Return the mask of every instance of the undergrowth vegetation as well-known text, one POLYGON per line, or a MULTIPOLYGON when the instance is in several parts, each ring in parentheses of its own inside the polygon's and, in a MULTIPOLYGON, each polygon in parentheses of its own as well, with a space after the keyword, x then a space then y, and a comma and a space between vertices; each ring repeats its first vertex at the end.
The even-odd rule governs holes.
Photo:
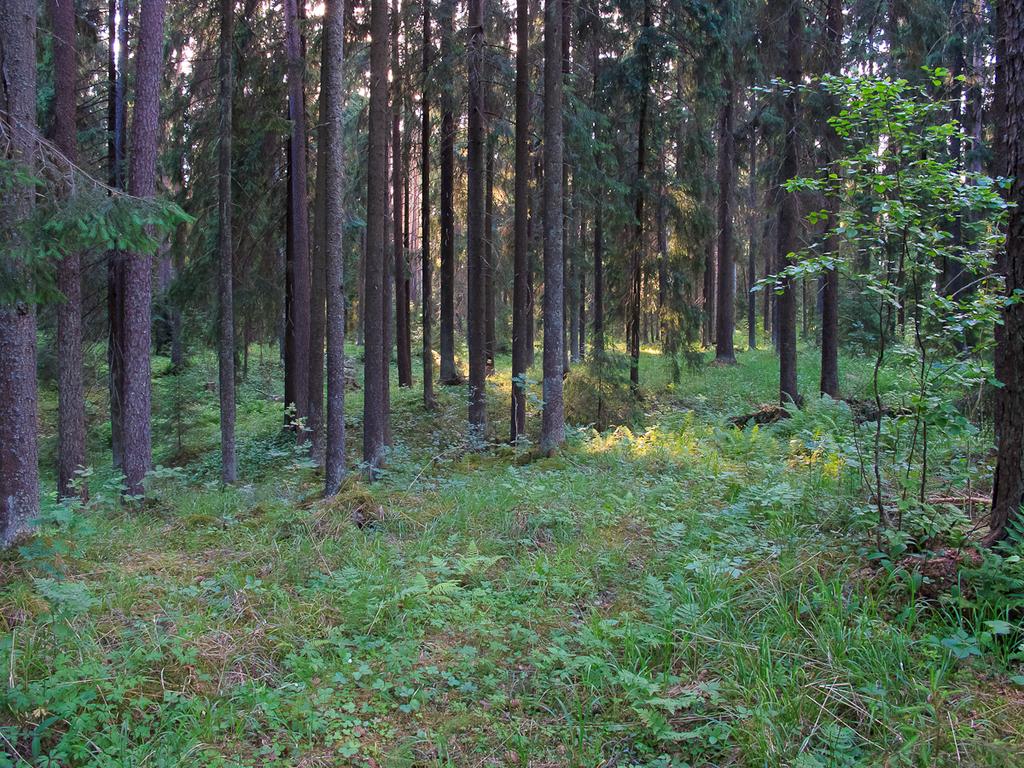
MULTIPOLYGON (((856 409, 872 385, 870 363, 843 360, 845 402, 816 401, 775 424, 735 429, 726 418, 774 397, 777 361, 770 353, 750 352, 735 369, 684 369, 677 385, 667 360, 645 354, 642 412, 607 410, 604 432, 593 429, 594 367, 573 372, 566 390, 578 412, 566 449, 554 458, 536 459, 527 448, 463 449, 464 388, 441 390, 441 416, 422 413, 418 391, 392 388, 394 446, 383 481, 366 487, 354 473, 337 499, 319 501, 317 471, 280 429, 276 360, 255 365, 239 395, 240 487, 219 488, 212 361, 195 360, 187 372, 158 377, 159 469, 140 508, 122 506, 118 479, 97 469, 85 505, 49 506, 40 534, 0 563, 0 666, 8 686, 0 704, 0 765, 65 766, 718 766, 723 765, 840 768, 859 766, 1015 765, 1024 746, 1021 608, 1024 574, 1021 558, 980 554, 972 547, 973 509, 947 500, 978 484, 992 437, 969 425, 935 437, 930 501, 905 507, 906 525, 880 533, 861 462, 876 425, 856 409)), ((507 374, 500 367, 491 391, 491 418, 502 425, 508 402, 507 374)), ((880 372, 887 404, 897 410, 906 396, 900 370, 880 372)), ((358 447, 360 391, 348 399, 350 447, 358 447)), ((538 422, 538 387, 531 380, 530 425, 538 422)))

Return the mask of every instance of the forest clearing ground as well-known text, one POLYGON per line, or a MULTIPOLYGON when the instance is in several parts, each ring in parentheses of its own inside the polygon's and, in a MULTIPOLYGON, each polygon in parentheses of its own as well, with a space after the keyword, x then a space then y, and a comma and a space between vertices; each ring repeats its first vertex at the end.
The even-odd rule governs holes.
MULTIPOLYGON (((320 476, 276 434, 279 410, 243 388, 240 411, 241 477, 255 480, 227 490, 210 481, 213 393, 192 412, 186 442, 197 461, 153 480, 152 499, 135 513, 104 505, 48 528, 29 549, 0 563, 4 694, 0 733, 27 762, 49 755, 60 765, 338 766, 720 766, 1012 765, 1024 748, 1024 697, 989 659, 949 652, 958 628, 952 604, 914 601, 899 573, 862 577, 870 512, 856 474, 844 465, 847 408, 820 405, 773 427, 732 429, 725 418, 772 398, 774 357, 748 352, 737 367, 688 372, 672 387, 668 365, 654 354, 644 358, 649 413, 642 429, 574 430, 562 454, 528 461, 507 445, 480 454, 461 451, 464 388, 441 390, 442 416, 423 416, 418 391, 392 388, 395 449, 383 481, 369 488, 355 476, 332 502, 317 501, 320 476)), ((507 375, 494 376, 490 416, 500 431, 506 429, 507 375)), ((358 448, 359 395, 349 400, 351 456, 358 448)), ((861 393, 866 373, 850 361, 844 386, 861 393)), ((160 447, 174 453, 170 428, 160 447)))

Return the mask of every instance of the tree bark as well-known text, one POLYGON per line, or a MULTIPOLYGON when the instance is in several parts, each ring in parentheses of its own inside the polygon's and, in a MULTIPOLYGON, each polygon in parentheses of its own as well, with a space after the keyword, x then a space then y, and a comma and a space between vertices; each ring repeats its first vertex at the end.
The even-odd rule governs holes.
MULTIPOLYGON (((0 302, 0 413, 0 547, 9 547, 27 530, 39 513, 39 485, 37 435, 36 332, 35 310, 31 303, 18 296, 4 297, 0 302)), ((31 173, 33 144, 36 138, 36 27, 37 4, 34 0, 10 0, 0 17, 0 50, 3 62, 3 76, 0 80, 0 118, 10 138, 7 158, 22 165, 31 173)), ((30 185, 16 184, 6 188, 0 198, 0 235, 5 243, 16 243, 21 236, 17 229, 32 213, 34 190, 30 185)), ((5 251, 0 257, 0 283, 5 287, 22 284, 26 277, 17 261, 5 251)))
POLYGON ((386 238, 387 155, 388 107, 387 101, 388 51, 388 0, 371 0, 371 19, 369 131, 367 154, 367 217, 365 254, 364 359, 364 401, 363 458, 370 480, 375 479, 383 462, 385 449, 385 407, 384 378, 387 372, 389 351, 385 346, 385 313, 384 290, 386 238))
MULTIPOLYGON (((293 409, 292 420, 305 423, 308 418, 311 280, 309 241, 306 134, 304 81, 305 61, 299 26, 298 0, 285 0, 285 41, 288 60, 288 114, 291 125, 288 154, 289 211, 287 281, 290 291, 287 309, 285 343, 285 407, 293 409)), ((304 428, 297 431, 297 440, 305 440, 304 428)))
POLYGON ((749 350, 757 350, 757 294, 753 291, 757 280, 757 254, 759 246, 758 240, 760 221, 757 205, 757 131, 755 126, 751 129, 750 142, 750 155, 748 201, 751 214, 748 249, 747 302, 748 344, 749 350))
MULTIPOLYGON (((62 498, 75 495, 74 485, 78 471, 85 468, 85 407, 82 371, 82 311, 81 256, 77 251, 64 253, 57 266, 57 287, 64 299, 57 307, 58 405, 58 466, 57 491, 62 498)), ((69 0, 49 0, 53 29, 54 102, 54 143, 69 160, 77 163, 77 130, 76 107, 77 79, 77 56, 74 3, 69 0)), ((87 497, 85 479, 81 477, 81 495, 87 497)))
POLYGON ((527 345, 530 339, 528 324, 533 323, 530 315, 529 284, 530 263, 529 256, 529 189, 530 167, 530 114, 529 49, 530 21, 528 0, 517 0, 516 5, 515 138, 514 176, 513 269, 512 386, 510 429, 510 440, 515 443, 525 432, 525 379, 529 358, 527 345))
POLYGON ((543 208, 549 214, 544 216, 544 279, 543 404, 540 450, 547 455, 555 452, 565 441, 563 390, 563 348, 564 339, 562 231, 562 195, 563 129, 562 110, 563 90, 561 25, 562 21, 562 0, 545 0, 544 50, 545 54, 544 81, 544 130, 543 159, 544 163, 543 208))
MULTIPOLYGON (((129 495, 142 495, 145 476, 151 465, 151 375, 150 362, 152 267, 149 256, 138 253, 128 253, 125 261, 124 308, 124 370, 122 408, 124 450, 123 467, 129 495)), ((163 29, 165 0, 142 0, 140 8, 138 51, 136 55, 136 90, 132 125, 128 191, 135 197, 148 198, 155 194, 160 112, 159 99, 163 68, 163 29)))
MULTIPOLYGON (((802 76, 803 20, 800 0, 792 0, 787 11, 787 56, 784 79, 795 87, 786 97, 784 109, 785 144, 779 185, 799 174, 798 152, 799 110, 799 98, 795 88, 802 76)), ((780 357, 780 400, 783 405, 789 402, 799 403, 796 361, 796 288, 793 278, 783 277, 783 291, 778 297, 778 330, 780 357)), ((783 270, 792 263, 789 255, 798 249, 799 210, 797 192, 783 192, 780 206, 777 261, 779 269, 783 270)))
POLYGON ((218 241, 219 263, 218 287, 219 291, 219 392, 221 447, 221 479, 224 484, 233 484, 237 479, 237 464, 235 446, 235 342, 233 304, 232 178, 232 133, 234 0, 220 0, 221 28, 219 59, 220 110, 218 158, 218 241))
POLYGON ((734 346, 735 316, 735 244, 733 214, 735 190, 734 86, 730 75, 723 77, 723 86, 726 96, 721 109, 719 125, 718 202, 718 260, 716 342, 716 362, 724 364, 734 364, 736 360, 734 346))
POLYGON ((327 289, 325 243, 326 219, 325 204, 326 188, 327 136, 326 116, 327 110, 327 90, 324 85, 330 77, 329 69, 330 61, 326 54, 326 29, 321 41, 321 84, 318 107, 316 168, 313 237, 311 245, 311 295, 307 422, 310 456, 315 463, 323 465, 325 445, 324 398, 324 365, 326 326, 326 293, 327 289))
POLYGON ((483 442, 486 425, 486 411, 485 388, 486 383, 484 251, 485 223, 484 199, 485 193, 484 142, 484 96, 482 76, 483 56, 483 0, 469 0, 467 63, 469 86, 467 161, 467 342, 469 361, 469 436, 471 444, 483 442))
POLYGON ((408 261, 405 244, 404 227, 405 216, 404 197, 404 176, 402 144, 402 114, 403 104, 399 38, 402 8, 401 0, 396 0, 392 15, 392 46, 391 51, 393 94, 392 105, 392 188, 395 321, 395 334, 398 381, 400 387, 412 387, 408 286, 408 261))
POLYGON ((324 111, 321 120, 325 127, 324 198, 324 231, 323 248, 326 272, 326 324, 327 388, 326 440, 324 458, 326 496, 337 494, 345 474, 345 434, 344 413, 345 391, 345 308, 343 236, 344 230, 344 177, 343 154, 344 72, 344 0, 327 0, 324 33, 325 80, 322 86, 325 90, 324 111))
MULTIPOLYGON (((440 378, 442 385, 460 384, 461 378, 455 366, 454 347, 454 299, 455 277, 454 226, 454 149, 455 128, 454 105, 450 82, 445 82, 442 87, 441 103, 440 172, 440 330, 440 378)), ((452 54, 452 39, 455 10, 455 0, 445 0, 441 28, 441 61, 446 73, 450 73, 452 54)))
MULTIPOLYGON (((839 378, 838 367, 839 275, 837 269, 829 269, 823 276, 822 307, 820 393, 837 399, 839 395, 839 378)), ((828 0, 826 37, 828 46, 827 59, 831 73, 838 74, 842 66, 843 9, 841 0, 828 0)), ((828 233, 824 247, 826 253, 833 254, 840 249, 839 239, 832 231, 837 226, 838 202, 835 197, 830 195, 827 201, 828 218, 826 222, 828 233)), ((828 165, 833 165, 838 159, 840 150, 838 134, 827 125, 825 141, 828 165)), ((830 111, 835 112, 834 103, 830 111)))
POLYGON ((421 241, 422 350, 423 386, 424 406, 429 410, 434 410, 436 406, 433 384, 433 361, 432 338, 433 314, 432 295, 431 210, 430 153, 431 138, 430 93, 431 55, 430 0, 423 0, 423 29, 422 100, 421 104, 422 116, 421 147, 422 181, 421 200, 422 204, 421 219, 422 234, 421 241))
POLYGON ((593 321, 593 356, 599 360, 604 354, 604 305, 603 254, 603 231, 602 224, 603 212, 600 197, 596 205, 593 249, 594 271, 594 298, 593 321))
MULTIPOLYGON (((118 14, 119 0, 110 0, 108 7, 108 112, 107 116, 108 156, 108 183, 114 190, 124 189, 124 148, 126 129, 125 88, 125 75, 127 55, 127 22, 125 8, 118 14)), ((123 379, 123 338, 124 254, 115 248, 107 253, 108 365, 108 380, 112 462, 115 469, 121 469, 123 462, 123 430, 122 417, 123 379)))
MULTIPOLYGON (((630 299, 628 325, 628 340, 630 359, 630 384, 634 394, 639 393, 640 324, 643 252, 644 248, 644 198, 647 120, 648 116, 649 64, 647 51, 637 51, 641 58, 641 88, 638 125, 637 126, 637 170, 635 196, 635 209, 634 236, 631 250, 630 271, 630 299)), ((651 25, 650 0, 644 0, 643 35, 651 25)))
POLYGON ((495 363, 496 345, 495 291, 494 278, 495 266, 494 229, 494 157, 496 149, 495 135, 491 133, 486 141, 485 176, 484 243, 484 256, 483 260, 485 307, 484 315, 485 337, 485 360, 487 375, 493 373, 495 363))
MULTIPOLYGON (((571 351, 576 343, 574 333, 576 329, 572 310, 574 288, 572 250, 570 246, 572 189, 570 182, 568 152, 565 151, 565 139, 568 116, 563 108, 562 214, 563 220, 562 230, 563 288, 563 332, 565 336, 563 343, 563 367, 567 373, 570 367, 571 351)), ((572 0, 562 0, 562 27, 561 31, 563 88, 568 81, 570 72, 572 0)))
MULTIPOLYGON (((1024 148, 1024 0, 1005 0, 997 4, 997 64, 998 114, 997 142, 998 174, 1014 179, 1006 196, 1013 206, 1009 212, 1005 249, 1000 258, 999 271, 1004 275, 1006 296, 1011 296, 1024 289, 1024 148)), ((995 471, 990 530, 985 541, 990 544, 1006 539, 1011 529, 1018 530, 1021 522, 1021 506, 1024 502, 1024 304, 1017 302, 1004 307, 1002 327, 997 326, 995 373, 1002 385, 997 391, 998 454, 995 471)))

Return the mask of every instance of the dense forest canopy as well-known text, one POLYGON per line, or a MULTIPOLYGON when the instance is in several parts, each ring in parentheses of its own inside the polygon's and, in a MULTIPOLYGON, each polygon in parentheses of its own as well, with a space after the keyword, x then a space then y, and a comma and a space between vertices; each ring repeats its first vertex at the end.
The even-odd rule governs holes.
POLYGON ((0 649, 11 685, 0 706, 0 765, 135 765, 149 737, 162 764, 252 765, 1009 765, 1021 751, 1024 570, 1024 0, 196 0, 6 0, 0 12, 0 546, 0 649), (216 582, 238 624, 194 618, 216 582), (81 684, 110 674, 128 679, 122 692, 81 684), (494 676, 475 661, 486 635, 494 676), (197 724, 222 704, 215 733, 197 724), (214 664, 213 634, 231 651, 214 664), (482 724, 461 723, 483 701, 482 724), (152 660, 120 656, 152 646, 152 660))

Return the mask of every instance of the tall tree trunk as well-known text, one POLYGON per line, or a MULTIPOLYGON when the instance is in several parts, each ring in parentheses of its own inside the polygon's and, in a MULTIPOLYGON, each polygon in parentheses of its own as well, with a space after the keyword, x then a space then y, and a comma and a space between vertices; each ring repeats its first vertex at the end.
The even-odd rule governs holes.
MULTIPOLYGON (((316 172, 314 210, 314 223, 311 247, 311 295, 307 422, 310 458, 319 465, 323 464, 325 447, 324 398, 324 363, 326 328, 326 294, 327 290, 325 245, 326 217, 325 213, 327 145, 326 131, 327 89, 321 85, 318 103, 316 172)), ((326 83, 331 74, 327 71, 331 63, 326 55, 326 31, 321 43, 321 84, 326 83)))
POLYGON ((585 235, 587 224, 585 217, 581 213, 580 220, 579 261, 577 268, 578 285, 577 290, 577 305, 576 309, 578 320, 578 346, 576 354, 576 361, 581 362, 586 358, 586 277, 587 273, 585 261, 586 246, 585 235))
POLYGON ((750 142, 750 155, 748 201, 751 216, 749 232, 748 255, 747 300, 748 347, 751 351, 757 349, 757 295, 754 290, 757 279, 757 254, 759 246, 758 240, 760 221, 757 205, 757 131, 755 127, 751 129, 750 142))
MULTIPOLYGON (((788 401, 799 402, 796 361, 796 288, 794 280, 788 276, 783 279, 784 290, 778 297, 778 330, 780 357, 780 401, 785 405, 788 401)), ((780 271, 792 264, 789 254, 797 250, 799 221, 798 197, 796 192, 783 192, 780 206, 777 261, 780 271)), ((797 176, 799 171, 798 159, 799 97, 794 88, 786 97, 784 109, 785 144, 781 169, 780 184, 797 176)), ((784 77, 789 83, 799 84, 802 74, 803 22, 801 0, 792 0, 787 7, 787 55, 784 77)))
POLYGON ((219 62, 220 95, 219 104, 220 115, 218 157, 218 241, 219 263, 218 287, 219 291, 219 390, 221 449, 221 479, 224 484, 233 484, 237 478, 237 466, 235 446, 235 340, 233 306, 232 179, 232 133, 234 0, 220 0, 221 20, 219 62))
MULTIPOLYGON (((79 251, 64 253, 57 266, 57 286, 64 298, 57 309, 58 397, 58 494, 63 497, 73 496, 77 472, 85 467, 85 412, 82 370, 82 310, 81 257, 79 251)), ((53 26, 54 90, 54 143, 69 160, 77 163, 77 122, 76 117, 77 63, 74 3, 69 0, 50 0, 50 10, 53 26)), ((80 478, 82 497, 88 496, 84 479, 80 478)))
POLYGON ((512 353, 512 389, 510 427, 510 440, 515 443, 525 432, 525 377, 529 359, 527 344, 530 340, 529 325, 533 323, 530 315, 529 284, 530 261, 529 256, 529 188, 530 166, 530 110, 529 51, 530 18, 528 0, 516 0, 516 59, 515 94, 514 221, 513 225, 514 251, 512 353))
MULTIPOLYGON (((570 366, 570 352, 575 343, 572 313, 574 284, 572 272, 572 252, 569 241, 571 230, 571 205, 572 199, 569 170, 569 157, 565 147, 565 139, 568 116, 563 108, 562 218, 563 300, 563 333, 567 335, 563 340, 563 367, 567 373, 570 366)), ((570 70, 571 38, 572 0, 562 0, 562 27, 561 31, 563 88, 568 81, 570 70)))
MULTIPOLYGON (((287 267, 290 292, 287 308, 285 343, 285 407, 294 409, 291 418, 305 423, 308 415, 311 284, 308 208, 306 134, 304 83, 305 60, 299 25, 298 0, 285 0, 285 41, 288 60, 288 115, 291 125, 288 147, 289 219, 288 238, 289 242, 287 267)), ((304 429, 297 432, 297 440, 304 441, 304 429)))
POLYGON ((430 146, 431 142, 430 92, 431 53, 430 0, 423 0, 423 27, 422 100, 421 104, 422 116, 421 145, 422 181, 421 200, 422 204, 421 219, 422 234, 421 241, 422 343, 423 390, 424 404, 429 411, 437 408, 433 385, 433 365, 432 332, 433 316, 432 289, 431 218, 430 146))
MULTIPOLYGON (((709 236, 705 243, 705 247, 702 280, 703 315, 702 320, 702 341, 705 347, 710 346, 712 339, 712 331, 716 326, 716 288, 717 284, 715 278, 715 239, 709 236)), ((710 199, 707 206, 710 210, 710 199)))
POLYGON ((384 295, 387 210, 386 203, 388 184, 387 176, 388 88, 388 0, 371 0, 371 18, 369 131, 367 153, 367 217, 365 254, 364 357, 364 399, 363 458, 370 480, 375 479, 384 460, 386 421, 384 382, 388 367, 389 351, 385 345, 385 328, 386 324, 384 295))
POLYGON ((484 257, 483 261, 485 305, 484 315, 485 337, 485 358, 487 374, 493 373, 495 363, 496 345, 495 290, 494 281, 495 263, 494 232, 494 157, 496 149, 495 134, 490 133, 486 143, 485 178, 484 243, 484 257))
POLYGON ((544 216, 544 296, 543 405, 540 450, 546 454, 554 453, 565 441, 563 390, 563 271, 562 244, 562 196, 563 128, 562 111, 563 89, 561 25, 562 21, 562 0, 545 0, 544 50, 545 54, 544 81, 544 128, 543 159, 544 163, 543 208, 549 214, 544 216))
POLYGON ((345 335, 344 251, 343 244, 344 222, 343 120, 344 110, 344 0, 327 0, 324 25, 325 80, 322 85, 325 92, 321 121, 325 127, 325 161, 322 167, 324 172, 324 229, 323 248, 326 272, 326 324, 327 388, 326 441, 324 460, 325 476, 325 495, 331 496, 337 493, 345 474, 345 438, 344 407, 346 382, 344 345, 345 335))
MULTIPOLYGON (((384 440, 387 447, 392 445, 390 418, 390 366, 394 345, 394 320, 393 307, 394 254, 389 234, 389 226, 391 219, 390 176, 386 169, 385 176, 384 209, 385 233, 382 303, 383 321, 383 358, 382 381, 384 424, 384 440)), ((385 169, 390 168, 390 104, 388 110, 388 127, 385 134, 385 169)))
MULTIPOLYGON (((635 395, 639 390, 640 329, 640 315, 643 255, 644 249, 644 188, 645 180, 646 140, 649 94, 648 51, 637 51, 643 58, 641 64, 641 88, 638 125, 637 126, 637 171, 635 195, 635 209, 634 236, 631 250, 630 273, 630 297, 628 327, 628 339, 630 359, 630 385, 635 395)), ((646 32, 651 25, 650 0, 644 0, 643 34, 646 39, 646 32)))
POLYGON ((485 194, 484 141, 484 95, 482 77, 484 35, 483 30, 483 0, 469 0, 467 64, 469 84, 468 140, 467 147, 467 343, 469 359, 469 437, 471 442, 482 442, 486 425, 485 386, 486 382, 484 252, 484 198, 485 194))
POLYGON ((599 361, 604 356, 604 305, 603 254, 603 233, 602 224, 603 214, 601 201, 599 196, 596 206, 595 216, 593 254, 594 266, 594 298, 593 321, 593 357, 599 361))
MULTIPOLYGON (((34 306, 23 297, 3 295, 0 299, 0 411, 0 547, 9 547, 27 530, 39 513, 39 484, 37 434, 36 325, 34 306)), ((36 133, 36 26, 37 4, 34 0, 9 0, 0 16, 0 49, 3 61, 3 76, 0 80, 0 117, 10 141, 5 157, 26 167, 30 174, 36 133)), ((17 242, 19 226, 32 214, 34 190, 29 184, 5 185, 0 200, 0 235, 5 243, 17 242)), ((6 294, 8 286, 24 285, 26 277, 18 263, 7 252, 0 256, 0 282, 6 294)))
MULTIPOLYGON (((124 360, 122 409, 124 449, 123 468, 129 495, 142 495, 145 476, 151 465, 151 380, 150 357, 152 276, 150 257, 144 254, 128 253, 125 261, 124 310, 124 360)), ((136 55, 136 89, 132 126, 128 190, 134 197, 151 198, 155 192, 160 110, 159 99, 163 68, 163 29, 165 0, 141 0, 138 51, 136 55)))
MULTIPOLYGON (((1006 295, 1011 296, 1024 289, 1024 0, 1005 0, 997 4, 997 120, 997 173, 1014 179, 1006 197, 1015 206, 1010 209, 1005 249, 1000 258, 999 271, 1004 275, 1006 295)), ((1002 385, 997 391, 998 456, 995 471, 990 528, 986 541, 990 544, 1006 539, 1011 529, 1019 529, 1024 498, 1024 305, 1018 302, 1010 304, 1003 309, 1003 324, 996 328, 995 373, 1002 385)))
MULTIPOLYGON (((454 151, 455 128, 454 107, 451 82, 443 82, 441 95, 440 182, 440 378, 443 385, 456 385, 462 380, 455 366, 454 347, 455 342, 454 327, 455 312, 454 307, 455 279, 454 224, 454 151)), ((441 60, 445 73, 450 73, 452 62, 452 40, 455 10, 455 0, 444 0, 443 15, 441 19, 441 60)))
POLYGON ((404 229, 405 214, 402 127, 403 96, 402 91, 402 75, 400 65, 400 40, 399 35, 402 10, 401 0, 395 0, 392 16, 392 35, 391 60, 393 92, 392 107, 392 188, 395 320, 395 333, 398 382, 400 387, 412 387, 408 294, 408 262, 405 244, 404 229))
MULTIPOLYGON (((118 0, 110 0, 108 4, 108 112, 107 116, 108 158, 108 185, 117 190, 124 189, 124 149, 126 129, 125 88, 125 74, 127 55, 127 22, 125 8, 119 6, 118 0)), ((110 409, 112 465, 121 470, 123 462, 123 429, 122 410, 123 388, 123 342, 124 253, 112 248, 107 255, 108 363, 108 384, 110 409)))
MULTIPOLYGON (((839 382, 838 365, 839 275, 834 267, 823 274, 822 308, 820 393, 837 399, 839 395, 839 382)), ((841 0, 828 0, 826 37, 829 51, 826 57, 831 73, 838 74, 842 67, 843 9, 841 0)), ((829 233, 824 244, 825 252, 831 254, 840 250, 839 238, 832 233, 837 223, 838 203, 834 196, 830 195, 827 202, 828 217, 826 224, 829 233)), ((840 152, 839 138, 834 129, 827 126, 825 139, 828 165, 833 165, 837 160, 840 152)), ((831 111, 835 112, 835 104, 831 111)))
MULTIPOLYGON (((666 189, 660 184, 657 194, 656 221, 658 256, 658 330, 662 346, 663 353, 668 353, 667 345, 669 336, 667 327, 669 308, 668 304, 669 266, 666 189)), ((664 161, 662 157, 660 168, 661 175, 664 176, 664 161)))
POLYGON ((736 363, 734 344, 735 318, 735 246, 733 212, 735 189, 734 86, 730 74, 723 77, 723 86, 726 96, 721 109, 719 128, 718 198, 718 261, 716 343, 716 362, 726 364, 736 363))

